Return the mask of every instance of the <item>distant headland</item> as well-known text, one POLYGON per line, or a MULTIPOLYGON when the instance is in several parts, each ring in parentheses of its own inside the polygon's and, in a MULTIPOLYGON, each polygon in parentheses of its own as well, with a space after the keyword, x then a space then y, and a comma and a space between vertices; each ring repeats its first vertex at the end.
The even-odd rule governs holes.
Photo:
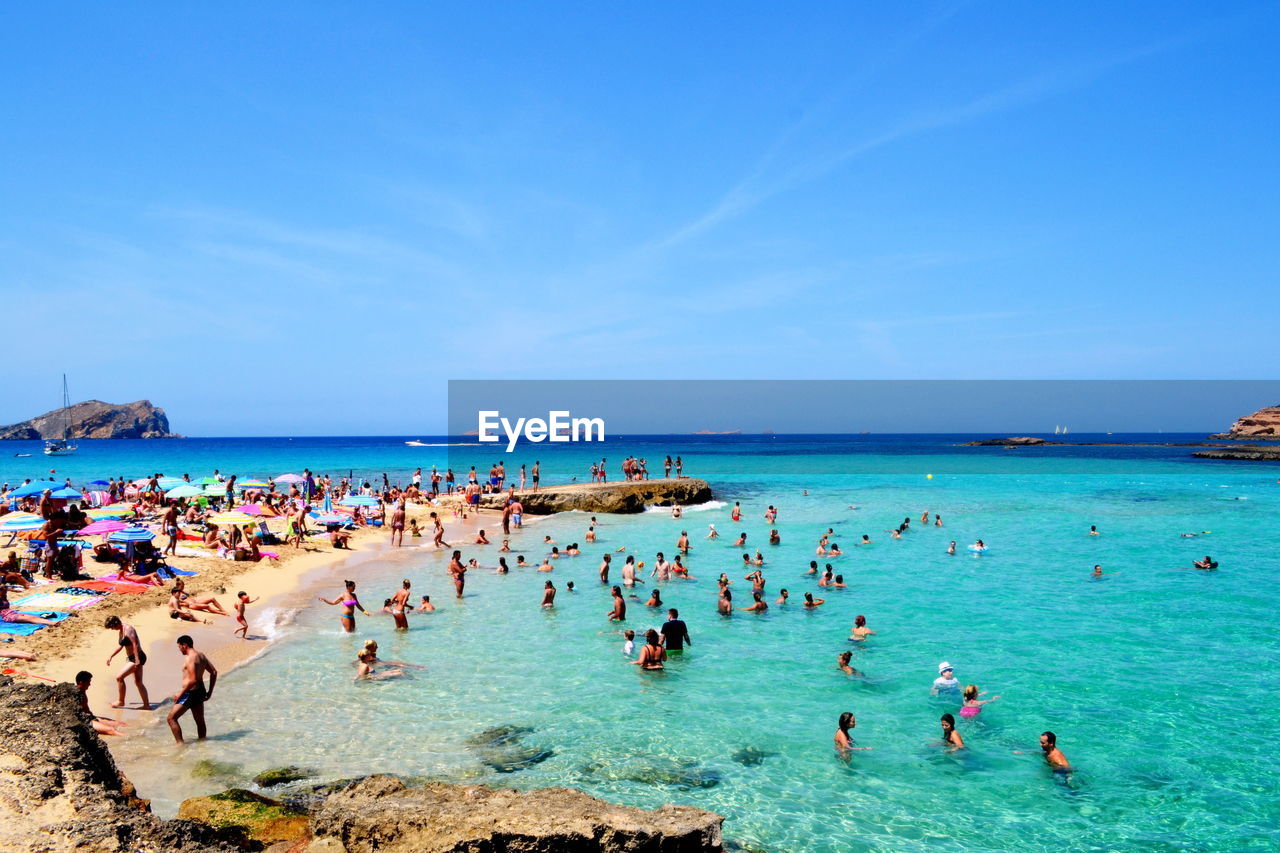
POLYGON ((165 411, 146 400, 118 405, 91 400, 54 410, 28 420, 0 428, 0 440, 37 440, 61 438, 64 419, 72 439, 145 439, 182 437, 171 432, 165 411))

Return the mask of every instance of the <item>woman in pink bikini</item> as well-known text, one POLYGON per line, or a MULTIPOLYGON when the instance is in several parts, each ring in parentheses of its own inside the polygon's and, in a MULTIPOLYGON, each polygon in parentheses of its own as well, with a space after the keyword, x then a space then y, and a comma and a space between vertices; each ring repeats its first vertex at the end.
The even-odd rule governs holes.
POLYGON ((355 633, 355 610, 359 609, 367 617, 368 613, 359 602, 355 592, 356 586, 355 581, 345 580, 345 597, 340 597, 330 600, 318 596, 319 600, 330 605, 341 605, 340 620, 344 633, 355 633))
POLYGON ((998 695, 986 700, 977 698, 982 695, 976 685, 970 684, 963 689, 963 706, 960 711, 960 717, 965 718, 974 718, 980 714, 982 706, 1001 698, 998 695))

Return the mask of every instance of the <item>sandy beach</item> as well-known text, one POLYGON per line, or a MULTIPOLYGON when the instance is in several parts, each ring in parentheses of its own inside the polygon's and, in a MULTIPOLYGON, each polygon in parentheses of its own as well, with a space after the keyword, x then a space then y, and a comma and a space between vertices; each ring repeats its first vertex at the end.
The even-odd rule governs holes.
MULTIPOLYGON (((407 516, 425 530, 422 538, 406 540, 405 548, 392 548, 385 527, 367 528, 353 532, 349 550, 334 548, 324 534, 310 536, 301 548, 283 545, 269 547, 280 559, 241 563, 212 556, 169 556, 172 566, 199 574, 187 580, 186 589, 193 594, 213 595, 230 614, 240 589, 258 600, 248 607, 248 640, 234 635, 237 624, 233 616, 195 613, 213 621, 209 625, 171 619, 166 606, 170 584, 138 594, 113 594, 65 621, 4 646, 37 654, 35 662, 13 661, 5 663, 18 671, 70 683, 81 669, 94 673, 89 696, 90 706, 97 714, 124 720, 138 731, 164 720, 164 711, 180 683, 180 660, 175 643, 177 636, 189 634, 222 674, 263 652, 283 620, 299 607, 317 604, 310 592, 323 585, 334 586, 346 571, 357 577, 362 562, 406 559, 422 553, 423 542, 430 548, 430 512, 437 511, 444 521, 446 543, 472 543, 477 532, 491 521, 501 526, 493 511, 471 512, 464 518, 453 516, 454 497, 442 495, 439 506, 410 503, 407 516), (125 708, 111 708, 117 697, 115 674, 127 664, 121 653, 108 666, 106 660, 117 647, 118 633, 104 627, 104 621, 114 614, 136 629, 148 659, 144 677, 153 711, 142 711, 134 682, 129 678, 125 708)), ((368 610, 375 613, 382 604, 365 591, 368 610)), ((283 527, 283 519, 275 519, 271 528, 283 527)))

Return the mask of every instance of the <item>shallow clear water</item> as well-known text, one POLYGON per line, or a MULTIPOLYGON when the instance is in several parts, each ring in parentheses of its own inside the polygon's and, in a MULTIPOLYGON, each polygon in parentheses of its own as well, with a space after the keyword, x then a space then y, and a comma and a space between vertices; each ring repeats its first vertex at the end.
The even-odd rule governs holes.
MULTIPOLYGON (((176 755, 162 726, 121 746, 127 771, 163 813, 194 792, 224 788, 226 780, 193 780, 189 770, 202 757, 238 764, 246 775, 284 763, 304 764, 329 779, 383 771, 528 788, 567 784, 638 807, 685 802, 725 814, 727 837, 767 850, 956 849, 1273 849, 1280 810, 1280 714, 1274 709, 1276 513, 1280 503, 1275 467, 1191 462, 1170 451, 1084 454, 1062 460, 960 453, 942 445, 891 451, 815 453, 809 445, 795 453, 687 454, 687 473, 710 475, 724 505, 673 519, 666 513, 602 518, 599 543, 556 563, 557 607, 539 608, 544 575, 527 568, 505 576, 472 571, 464 600, 454 601, 443 555, 425 551, 358 567, 365 606, 379 604, 406 577, 440 607, 397 636, 387 616, 360 620, 356 638, 340 635, 334 608, 309 606, 266 655, 223 678, 209 712, 214 739, 176 755), (663 599, 689 623, 694 647, 660 674, 626 665, 597 572, 601 554, 624 546, 650 565, 658 549, 671 556, 681 528, 689 530, 696 545, 687 562, 698 580, 662 584, 663 599), (733 539, 742 529, 765 554, 770 603, 785 585, 797 602, 809 590, 828 601, 812 613, 791 605, 725 619, 715 614, 715 576, 728 571, 739 607, 751 598, 733 539), (947 755, 937 747, 939 714, 958 709, 958 700, 929 697, 929 686, 943 658, 956 665, 956 677, 1002 698, 960 728, 969 749, 947 755), (530 727, 523 743, 555 754, 517 773, 488 770, 465 741, 485 728, 507 725, 530 727), (380 640, 382 657, 426 664, 428 671, 398 682, 352 683, 354 651, 369 636, 380 640), (850 588, 824 591, 803 574, 820 533, 831 526, 848 554, 832 562, 850 588), (856 613, 879 633, 853 656, 866 678, 847 678, 834 667, 856 613), (842 763, 830 747, 837 716, 846 709, 857 714, 856 741, 871 748, 842 763), (1077 771, 1065 779, 1048 771, 1036 753, 1038 733, 1053 729, 1077 771), (779 505, 782 546, 767 546, 766 504, 779 505), (1222 563, 1217 573, 1179 570, 1207 552, 1222 563), (898 542, 882 532, 906 517, 914 529, 898 542), (946 528, 919 526, 924 509, 942 514, 946 528), (963 549, 980 536, 993 550, 978 559, 963 549), (734 760, 748 746, 766 754, 757 764, 734 760), (1095 562, 1114 574, 1098 582, 1087 577, 1095 562), (746 510, 742 525, 728 520, 734 499, 746 510), (710 522, 725 536, 715 543, 702 539, 710 522), (877 473, 817 475, 833 468, 877 473), (867 532, 877 544, 852 547, 867 532)), ((528 526, 512 545, 536 564, 544 535, 581 543, 588 516, 571 512, 528 526)), ((640 634, 663 619, 631 600, 627 624, 640 634)), ((498 557, 494 546, 461 549, 490 567, 498 557)))

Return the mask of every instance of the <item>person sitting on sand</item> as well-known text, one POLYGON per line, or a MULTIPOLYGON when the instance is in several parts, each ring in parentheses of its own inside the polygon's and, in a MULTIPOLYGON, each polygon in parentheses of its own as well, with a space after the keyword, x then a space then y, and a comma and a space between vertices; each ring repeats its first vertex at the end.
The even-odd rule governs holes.
POLYGON ((183 600, 176 591, 170 597, 167 604, 170 618, 176 620, 186 621, 207 624, 212 624, 211 620, 199 618, 186 609, 183 600))
POLYGON ((79 694, 81 710, 90 716, 93 728, 99 735, 108 736, 118 736, 122 734, 119 729, 125 726, 124 722, 108 718, 100 717, 92 713, 88 703, 87 692, 93 677, 91 673, 82 670, 75 675, 75 686, 79 694))
POLYGON ((214 596, 197 596, 186 592, 184 579, 180 578, 174 581, 173 590, 173 595, 179 599, 183 607, 188 609, 212 613, 223 616, 230 616, 214 596))

